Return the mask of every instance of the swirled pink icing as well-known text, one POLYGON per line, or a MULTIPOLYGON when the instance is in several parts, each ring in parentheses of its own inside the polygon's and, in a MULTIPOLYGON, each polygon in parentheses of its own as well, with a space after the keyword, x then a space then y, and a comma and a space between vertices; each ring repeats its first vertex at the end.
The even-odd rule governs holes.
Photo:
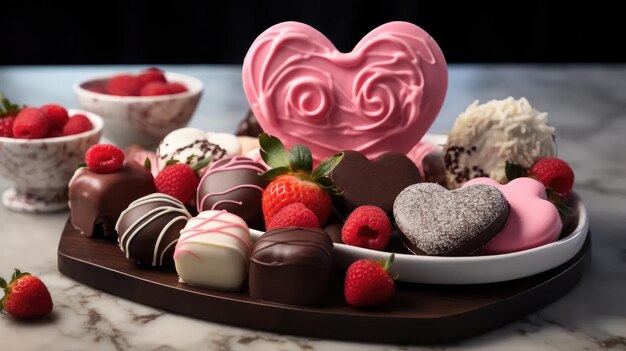
POLYGON ((562 228, 562 223, 556 207, 546 199, 546 194, 543 185, 534 179, 525 177, 515 179, 504 186, 493 179, 485 177, 479 177, 466 182, 463 187, 469 186, 473 184, 486 184, 498 188, 504 195, 510 206, 509 217, 504 227, 499 234, 486 244, 482 252, 488 254, 504 254, 533 248, 554 242, 558 237, 562 228))
POLYGON ((447 66, 442 51, 432 37, 419 27, 407 22, 390 22, 375 29, 363 38, 350 53, 340 53, 325 36, 310 26, 296 22, 284 22, 269 28, 255 40, 244 59, 243 70, 243 86, 250 105, 264 131, 279 137, 288 147, 299 143, 308 145, 317 161, 339 151, 356 150, 372 159, 388 151, 406 153, 420 140, 432 123, 441 108, 447 88, 447 66))

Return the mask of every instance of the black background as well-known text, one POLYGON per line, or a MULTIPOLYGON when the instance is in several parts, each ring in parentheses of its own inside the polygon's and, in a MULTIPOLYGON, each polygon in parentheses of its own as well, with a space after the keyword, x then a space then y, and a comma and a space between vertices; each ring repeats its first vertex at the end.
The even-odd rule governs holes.
POLYGON ((456 2, 398 1, 386 0, 373 2, 359 1, 198 1, 178 0, 166 2, 114 1, 85 1, 76 3, 0 0, 0 65, 45 64, 106 64, 241 63, 248 47, 257 35, 273 24, 287 20, 302 21, 315 27, 330 38, 341 51, 350 51, 360 38, 376 26, 391 20, 406 20, 417 24, 430 33, 440 44, 449 62, 626 62, 623 13, 613 5, 600 2, 561 3, 511 1, 507 2, 487 3, 474 1, 456 2))

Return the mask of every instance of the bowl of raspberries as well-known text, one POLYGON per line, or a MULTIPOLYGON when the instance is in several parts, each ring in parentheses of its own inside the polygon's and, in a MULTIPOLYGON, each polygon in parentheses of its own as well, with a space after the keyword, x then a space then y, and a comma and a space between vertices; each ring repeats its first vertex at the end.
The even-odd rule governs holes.
POLYGON ((187 125, 196 109, 203 91, 203 85, 200 80, 190 76, 171 72, 165 72, 157 68, 151 68, 135 73, 120 73, 105 77, 89 78, 75 83, 73 89, 78 103, 81 108, 101 116, 105 122, 104 137, 121 148, 134 144, 139 144, 147 148, 155 147, 162 138, 170 132, 187 125))
POLYGON ((0 95, 0 176, 13 184, 2 194, 2 203, 10 209, 28 212, 49 212, 67 209, 67 186, 75 170, 83 159, 83 155, 90 146, 99 142, 103 127, 103 120, 96 114, 86 111, 66 108, 57 104, 47 104, 39 106, 25 106, 13 103, 0 95))

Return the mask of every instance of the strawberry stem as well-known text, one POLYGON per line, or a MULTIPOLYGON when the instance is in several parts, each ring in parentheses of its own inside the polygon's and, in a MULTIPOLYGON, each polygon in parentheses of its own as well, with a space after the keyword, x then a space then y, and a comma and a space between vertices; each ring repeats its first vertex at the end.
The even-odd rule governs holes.
POLYGON ((2 94, 0 94, 0 118, 2 118, 6 116, 12 116, 17 115, 17 113, 25 106, 19 106, 21 105, 14 104, 7 98, 2 94))
POLYGON ((210 155, 202 160, 198 161, 196 165, 191 169, 196 173, 200 170, 205 167, 213 160, 213 156, 211 155, 210 155))
POLYGON ((297 172, 302 171, 302 173, 310 174, 312 170, 313 160, 311 152, 307 147, 303 145, 297 144, 292 147, 289 151, 288 156, 289 161, 292 171, 297 172))
POLYGON ((383 267, 385 271, 389 271, 390 268, 393 263, 395 256, 395 255, 393 252, 388 259, 383 262, 383 267))
POLYGON ((339 164, 342 160, 344 156, 343 152, 335 154, 328 158, 322 161, 315 169, 312 174, 312 178, 316 181, 320 179, 324 178, 330 174, 339 164))
POLYGON ((528 172, 524 167, 509 160, 505 161, 505 175, 509 182, 510 181, 522 177, 526 177, 528 172))
POLYGON ((259 134, 259 141, 261 148, 260 153, 263 161, 273 168, 288 167, 290 166, 290 161, 286 150, 282 142, 276 137, 270 135, 266 133, 259 134))
POLYGON ((273 168, 259 175, 262 178, 270 181, 281 175, 290 174, 302 180, 313 182, 317 184, 330 194, 335 194, 339 193, 333 187, 333 185, 328 176, 337 165, 342 161, 344 153, 340 152, 324 160, 313 170, 313 157, 309 148, 300 144, 295 145, 287 152, 281 141, 277 138, 262 132, 259 136, 259 141, 261 148, 261 155, 266 164, 273 168))

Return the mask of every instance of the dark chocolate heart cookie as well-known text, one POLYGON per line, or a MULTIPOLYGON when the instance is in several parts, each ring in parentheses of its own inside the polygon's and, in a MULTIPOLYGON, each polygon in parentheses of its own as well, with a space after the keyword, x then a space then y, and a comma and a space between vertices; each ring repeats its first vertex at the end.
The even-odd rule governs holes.
POLYGON ((342 161, 329 175, 335 186, 343 194, 333 199, 333 204, 340 214, 346 217, 356 208, 363 205, 371 205, 378 206, 391 217, 395 198, 398 194, 409 185, 419 183, 421 179, 418 168, 406 155, 398 153, 385 153, 373 160, 369 160, 365 155, 355 151, 345 151, 342 161))
POLYGON ((420 254, 454 256, 471 254, 484 246, 487 242, 498 234, 505 224, 509 213, 509 206, 503 193, 495 187, 482 184, 474 185, 451 191, 437 184, 431 183, 421 183, 407 187, 397 196, 393 208, 393 212, 400 235, 404 243, 413 253, 420 254))

